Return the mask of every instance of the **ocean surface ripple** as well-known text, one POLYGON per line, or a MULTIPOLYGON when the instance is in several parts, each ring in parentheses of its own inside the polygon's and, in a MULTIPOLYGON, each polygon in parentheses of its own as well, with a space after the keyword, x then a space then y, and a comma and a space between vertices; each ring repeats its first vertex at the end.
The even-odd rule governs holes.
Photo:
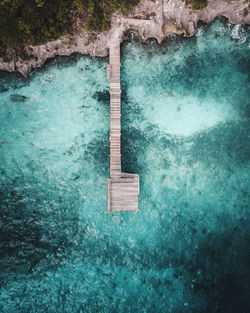
POLYGON ((250 258, 249 249, 250 241, 249 214, 250 168, 250 135, 249 28, 239 25, 233 26, 220 18, 210 25, 200 25, 197 35, 192 38, 169 35, 160 46, 153 39, 141 44, 135 38, 122 44, 122 158, 123 171, 140 174, 140 210, 137 214, 125 213, 106 214, 106 180, 109 175, 109 84, 104 71, 109 60, 76 55, 66 58, 55 58, 26 79, 14 74, 0 73, 0 277, 0 313, 42 312, 165 313, 246 313, 250 312, 250 258))

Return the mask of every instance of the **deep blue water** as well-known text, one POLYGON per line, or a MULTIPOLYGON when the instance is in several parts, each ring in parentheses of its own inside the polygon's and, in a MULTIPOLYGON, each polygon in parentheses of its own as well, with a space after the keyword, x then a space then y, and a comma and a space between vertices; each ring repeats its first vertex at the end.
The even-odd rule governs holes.
POLYGON ((109 175, 109 83, 105 76, 105 70, 108 60, 75 55, 71 57, 53 59, 26 79, 14 74, 0 73, 0 272, 1 278, 0 311, 5 313, 26 312, 122 312, 223 313, 250 313, 250 227, 249 202, 250 180, 249 175, 250 135, 249 28, 219 20, 209 26, 201 25, 196 36, 186 39, 176 36, 168 36, 160 46, 153 39, 144 44, 131 40, 122 44, 122 153, 123 171, 140 174, 140 212, 134 214, 129 212, 106 214, 106 180, 109 175))

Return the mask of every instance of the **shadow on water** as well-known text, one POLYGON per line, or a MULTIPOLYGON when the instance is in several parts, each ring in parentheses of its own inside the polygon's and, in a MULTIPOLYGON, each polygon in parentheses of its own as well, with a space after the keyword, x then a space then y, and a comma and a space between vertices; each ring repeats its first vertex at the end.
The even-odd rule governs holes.
POLYGON ((18 89, 24 86, 27 86, 27 79, 23 77, 20 73, 12 73, 1 71, 0 72, 0 93, 8 92, 10 84, 11 86, 11 88, 15 90, 16 89, 18 89))
POLYGON ((16 94, 12 94, 11 96, 10 94, 10 100, 13 102, 17 102, 21 103, 27 101, 29 98, 26 96, 24 96, 16 94))
MULTIPOLYGON (((57 68, 57 67, 61 68, 70 67, 74 65, 83 58, 99 64, 101 67, 104 63, 108 63, 108 57, 102 57, 104 58, 97 57, 93 57, 89 55, 83 55, 79 53, 74 53, 68 56, 56 56, 52 58, 47 59, 43 66, 40 68, 33 69, 26 78, 19 73, 15 72, 10 72, 0 71, 0 93, 5 92, 9 90, 9 84, 14 89, 19 89, 24 86, 28 86, 34 78, 36 74, 42 73, 46 73, 50 68, 57 68)), ((84 69, 79 66, 78 70, 80 73, 89 68, 85 65, 84 69)))
POLYGON ((110 95, 109 90, 105 90, 103 91, 97 91, 94 95, 93 97, 98 101, 105 104, 105 105, 109 106, 110 104, 110 95))
POLYGON ((75 138, 72 144, 64 153, 64 155, 71 156, 77 156, 77 162, 81 163, 81 160, 85 159, 90 162, 96 162, 98 168, 103 168, 104 172, 106 171, 108 165, 109 153, 109 132, 104 133, 104 132, 101 133, 97 132, 94 140, 87 143, 85 141, 85 134, 83 133, 75 138))
POLYGON ((102 175, 106 176, 109 170, 109 133, 103 134, 104 133, 100 134, 99 134, 98 138, 88 144, 87 147, 86 151, 84 153, 84 157, 88 160, 91 156, 91 160, 92 158, 96 164, 95 164, 101 172, 101 176, 102 175))

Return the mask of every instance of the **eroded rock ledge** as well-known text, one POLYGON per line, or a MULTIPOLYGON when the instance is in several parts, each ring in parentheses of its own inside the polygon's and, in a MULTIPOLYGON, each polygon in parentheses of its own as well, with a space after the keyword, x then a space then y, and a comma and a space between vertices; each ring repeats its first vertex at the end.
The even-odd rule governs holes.
POLYGON ((143 42, 150 38, 156 38, 160 43, 168 33, 184 34, 186 36, 191 36, 195 34, 199 20, 209 23, 222 14, 233 24, 250 24, 250 10, 248 0, 208 0, 208 6, 201 10, 194 10, 187 4, 185 0, 141 0, 130 15, 126 19, 116 12, 111 18, 111 30, 98 34, 96 39, 92 43, 87 32, 80 32, 75 34, 69 38, 63 37, 39 46, 29 46, 25 47, 26 53, 29 57, 28 61, 20 60, 13 60, 9 62, 5 62, 3 58, 0 58, 0 70, 12 72, 18 71, 25 76, 33 69, 42 66, 47 59, 60 55, 69 55, 76 52, 83 54, 87 54, 103 57, 108 55, 108 44, 110 36, 115 35, 121 43, 124 38, 124 34, 130 30, 135 31, 143 42))

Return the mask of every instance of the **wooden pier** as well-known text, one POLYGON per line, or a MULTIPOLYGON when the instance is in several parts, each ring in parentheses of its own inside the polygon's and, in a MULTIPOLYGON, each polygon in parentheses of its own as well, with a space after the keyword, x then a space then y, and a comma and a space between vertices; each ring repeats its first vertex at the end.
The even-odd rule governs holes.
POLYGON ((121 100, 120 77, 120 41, 111 39, 109 43, 109 64, 107 67, 107 76, 110 80, 110 177, 107 182, 107 212, 120 211, 138 211, 139 180, 139 175, 133 174, 122 173, 121 168, 121 150, 120 146, 121 142, 121 100))

